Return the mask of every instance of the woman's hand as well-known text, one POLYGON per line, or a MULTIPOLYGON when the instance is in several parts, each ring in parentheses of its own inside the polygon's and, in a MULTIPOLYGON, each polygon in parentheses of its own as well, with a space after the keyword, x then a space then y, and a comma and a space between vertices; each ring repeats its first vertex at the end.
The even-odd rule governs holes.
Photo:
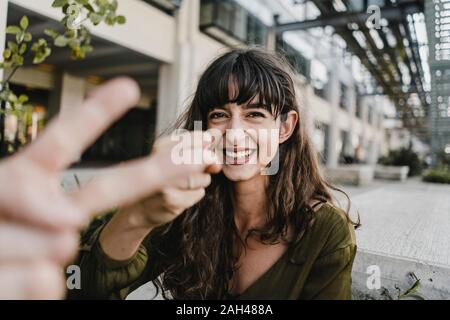
POLYGON ((153 228, 169 222, 177 217, 182 212, 202 199, 205 194, 205 189, 211 182, 211 173, 218 173, 221 169, 214 155, 210 150, 211 138, 207 132, 191 132, 182 135, 181 142, 175 143, 167 137, 163 138, 156 142, 151 158, 157 168, 161 171, 153 175, 164 181, 160 190, 154 194, 128 205, 121 207, 104 229, 100 236, 100 243, 103 250, 110 257, 117 260, 126 260, 134 255, 142 241, 153 228), (197 153, 197 159, 202 159, 196 163, 187 159, 182 164, 175 158, 180 154, 191 155, 194 160, 194 153, 197 153))
MULTIPOLYGON (((70 164, 78 159, 84 150, 96 140, 100 134, 123 114, 137 103, 139 96, 139 90, 136 83, 127 79, 114 79, 92 92, 84 103, 76 108, 68 110, 66 115, 53 120, 35 142, 9 158, 0 162, 0 299, 54 299, 63 297, 66 289, 63 268, 75 255, 78 249, 79 229, 89 221, 89 204, 95 201, 98 206, 109 206, 108 196, 104 200, 102 192, 86 194, 82 197, 87 202, 73 201, 75 195, 69 197, 60 186, 60 175, 70 164)), ((113 188, 121 188, 121 180, 111 181, 113 188)), ((83 188, 78 192, 84 193, 83 188)))
POLYGON ((211 176, 208 174, 202 174, 196 176, 194 189, 183 189, 183 187, 168 187, 163 189, 159 192, 135 204, 125 208, 120 209, 120 213, 129 216, 130 224, 139 227, 143 227, 147 226, 152 228, 169 222, 175 218, 185 210, 191 207, 202 199, 205 194, 205 188, 211 183, 211 176))

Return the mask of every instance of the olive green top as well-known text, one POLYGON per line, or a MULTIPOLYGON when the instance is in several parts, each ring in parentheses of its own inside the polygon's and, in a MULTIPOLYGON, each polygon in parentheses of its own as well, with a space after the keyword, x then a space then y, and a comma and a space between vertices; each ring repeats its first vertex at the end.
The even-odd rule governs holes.
MULTIPOLYGON (((259 278, 247 289, 238 296, 229 296, 230 299, 351 299, 351 272, 356 250, 356 245, 354 229, 347 219, 343 211, 335 207, 329 203, 325 203, 316 213, 314 224, 308 229, 299 243, 291 247, 259 278)), ((112 259, 105 254, 99 244, 98 238, 101 231, 108 219, 101 219, 94 222, 82 238, 82 244, 80 254, 77 262, 81 269, 81 290, 71 290, 68 298, 83 299, 124 299, 130 293, 142 285, 156 278, 163 270, 157 271, 153 262, 160 258, 151 244, 152 237, 157 236, 157 228, 149 234, 133 257, 125 261, 117 261, 112 259)))

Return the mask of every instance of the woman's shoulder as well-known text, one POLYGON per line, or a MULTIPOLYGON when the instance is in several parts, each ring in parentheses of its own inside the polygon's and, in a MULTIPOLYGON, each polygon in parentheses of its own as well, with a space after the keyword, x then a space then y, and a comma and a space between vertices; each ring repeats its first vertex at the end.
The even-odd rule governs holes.
POLYGON ((314 223, 318 228, 326 230, 326 229, 333 228, 333 226, 338 226, 342 227, 346 226, 351 225, 351 221, 347 213, 341 208, 330 202, 326 202, 322 204, 322 205, 314 214, 314 223))
POLYGON ((356 248, 356 241, 354 227, 344 210, 329 202, 325 202, 314 214, 314 219, 310 228, 306 231, 305 236, 302 241, 299 242, 294 250, 294 255, 303 260, 308 256, 316 258, 330 254, 340 249, 349 248, 353 249, 356 248))
POLYGON ((315 218, 312 228, 317 237, 325 239, 324 248, 325 252, 328 248, 335 249, 351 245, 356 245, 355 232, 354 233, 355 228, 347 213, 344 210, 329 202, 325 202, 320 209, 315 212, 315 218))

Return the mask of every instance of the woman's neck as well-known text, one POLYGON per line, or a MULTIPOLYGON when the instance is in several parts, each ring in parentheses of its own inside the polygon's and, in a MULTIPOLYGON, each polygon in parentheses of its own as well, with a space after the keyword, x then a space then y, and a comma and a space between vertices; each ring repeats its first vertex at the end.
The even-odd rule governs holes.
POLYGON ((267 178, 266 176, 258 175, 252 179, 244 181, 235 182, 233 185, 234 213, 236 225, 239 231, 244 233, 248 230, 256 227, 260 227, 264 225, 266 221, 267 209, 267 202, 268 200, 266 190, 267 178))

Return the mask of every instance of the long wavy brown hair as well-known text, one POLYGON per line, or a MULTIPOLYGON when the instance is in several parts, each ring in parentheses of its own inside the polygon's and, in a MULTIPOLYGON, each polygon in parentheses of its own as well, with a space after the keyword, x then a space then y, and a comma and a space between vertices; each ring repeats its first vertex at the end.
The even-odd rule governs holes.
MULTIPOLYGON (((239 257, 245 246, 246 237, 243 241, 238 233, 234 218, 232 185, 221 172, 213 176, 211 185, 207 188, 205 197, 194 206, 186 210, 172 222, 162 227, 162 231, 155 244, 159 251, 160 261, 152 261, 161 265, 161 277, 153 281, 164 294, 169 293, 174 299, 220 299, 227 296, 229 282, 236 270, 239 257)), ((246 104, 258 95, 261 104, 267 108, 275 118, 286 114, 292 110, 300 114, 292 76, 292 70, 282 56, 259 49, 252 48, 234 50, 223 55, 212 62, 200 78, 196 92, 188 109, 175 125, 190 130, 194 130, 194 121, 200 121, 206 131, 207 115, 211 108, 229 103, 246 104), (234 84, 233 97, 230 97, 230 83, 234 84)), ((291 137, 279 146, 279 168, 278 173, 266 177, 269 181, 267 189, 268 206, 267 211, 267 223, 263 228, 250 230, 247 236, 256 236, 262 243, 273 244, 282 241, 294 245, 300 241, 303 235, 313 221, 314 211, 310 206, 311 201, 333 202, 331 189, 341 191, 325 181, 320 173, 316 153, 307 134, 303 119, 299 115, 299 120, 291 137), (293 231, 294 237, 287 237, 288 228, 293 231)))

